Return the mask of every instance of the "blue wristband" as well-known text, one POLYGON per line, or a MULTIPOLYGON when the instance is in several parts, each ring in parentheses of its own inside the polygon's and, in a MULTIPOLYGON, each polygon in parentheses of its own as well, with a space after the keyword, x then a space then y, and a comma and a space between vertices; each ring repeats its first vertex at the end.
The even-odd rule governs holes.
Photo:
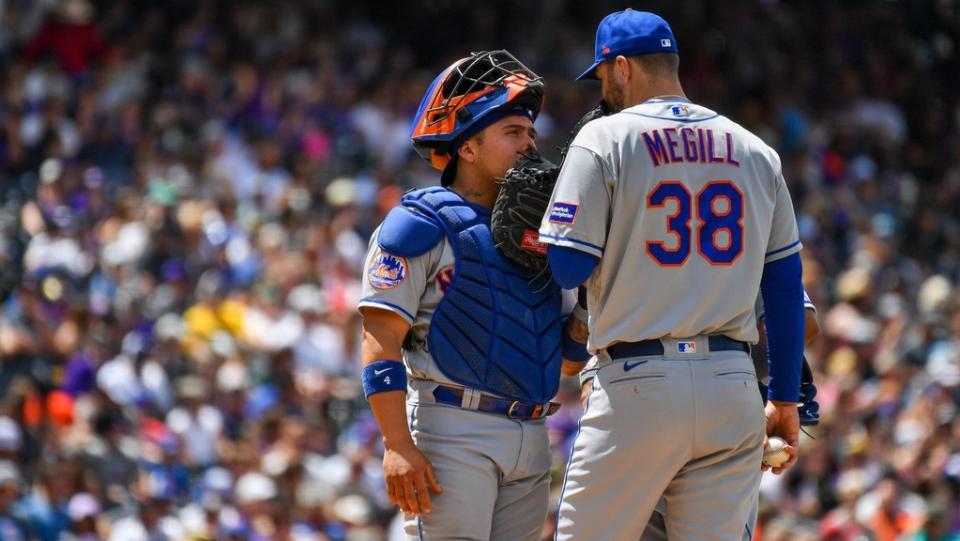
POLYGON ((364 366, 362 370, 362 383, 365 397, 369 399, 370 395, 382 392, 398 390, 406 391, 406 373, 404 363, 394 360, 376 360, 364 366))
POLYGON ((564 325, 561 338, 562 352, 563 357, 571 361, 584 362, 590 359, 591 355, 587 350, 586 344, 578 342, 570 337, 566 325, 564 325))

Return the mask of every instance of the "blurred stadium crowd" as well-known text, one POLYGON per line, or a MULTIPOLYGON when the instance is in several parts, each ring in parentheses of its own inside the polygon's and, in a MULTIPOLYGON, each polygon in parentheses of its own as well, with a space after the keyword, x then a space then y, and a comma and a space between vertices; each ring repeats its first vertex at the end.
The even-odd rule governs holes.
MULTIPOLYGON (((596 22, 622 5, 605 2, 414 2, 404 14, 389 5, 326 1, 130 0, 0 0, 0 539, 139 541, 229 539, 320 541, 399 539, 395 510, 386 498, 381 477, 379 435, 359 393, 357 361, 359 275, 369 234, 406 188, 435 184, 438 175, 410 151, 408 123, 426 85, 440 68, 471 50, 507 48, 547 80, 547 105, 538 123, 542 151, 552 158, 570 125, 598 99, 599 88, 571 81, 590 61, 596 22)), ((807 352, 816 370, 823 421, 802 444, 802 461, 787 476, 765 476, 758 540, 960 540, 960 296, 957 291, 960 274, 960 5, 950 0, 876 1, 638 2, 670 19, 680 43, 682 76, 690 98, 730 115, 779 150, 798 210, 807 288, 817 305, 823 332, 807 352)), ((567 406, 550 420, 558 480, 579 414, 575 382, 566 381, 559 396, 567 406)))

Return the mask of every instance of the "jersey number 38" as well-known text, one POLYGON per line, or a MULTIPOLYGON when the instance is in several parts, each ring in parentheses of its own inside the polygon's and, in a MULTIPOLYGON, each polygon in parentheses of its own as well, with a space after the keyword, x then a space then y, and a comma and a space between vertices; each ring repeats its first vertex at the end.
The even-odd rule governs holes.
POLYGON ((690 255, 694 234, 698 252, 710 265, 731 266, 743 252, 743 226, 744 204, 742 192, 730 180, 711 180, 694 197, 684 184, 677 180, 662 180, 647 195, 647 207, 652 209, 664 207, 672 200, 676 211, 666 217, 666 231, 675 237, 675 242, 651 241, 646 242, 647 253, 661 266, 680 267, 686 263, 690 255), (691 222, 694 209, 698 220, 695 231, 691 222))

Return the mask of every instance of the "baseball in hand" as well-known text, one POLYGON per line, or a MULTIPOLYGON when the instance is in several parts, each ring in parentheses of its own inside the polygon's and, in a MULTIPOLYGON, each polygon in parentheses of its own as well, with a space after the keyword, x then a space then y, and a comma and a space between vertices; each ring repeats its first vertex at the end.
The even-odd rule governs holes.
POLYGON ((770 437, 764 450, 763 457, 763 464, 773 468, 777 468, 781 466, 790 459, 790 455, 785 449, 787 444, 784 439, 777 437, 770 437))

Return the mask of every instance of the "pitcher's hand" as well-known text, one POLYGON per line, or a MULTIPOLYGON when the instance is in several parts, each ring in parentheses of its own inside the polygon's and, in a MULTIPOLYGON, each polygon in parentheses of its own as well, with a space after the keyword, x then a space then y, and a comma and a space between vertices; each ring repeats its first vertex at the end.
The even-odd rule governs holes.
POLYGON ((774 468, 762 466, 763 470, 771 469, 773 473, 778 475, 791 467, 797 462, 799 446, 799 415, 796 403, 775 401, 771 400, 765 406, 766 426, 766 435, 764 439, 764 450, 767 446, 767 438, 773 436, 782 437, 788 444, 784 448, 791 458, 780 467, 774 468))

